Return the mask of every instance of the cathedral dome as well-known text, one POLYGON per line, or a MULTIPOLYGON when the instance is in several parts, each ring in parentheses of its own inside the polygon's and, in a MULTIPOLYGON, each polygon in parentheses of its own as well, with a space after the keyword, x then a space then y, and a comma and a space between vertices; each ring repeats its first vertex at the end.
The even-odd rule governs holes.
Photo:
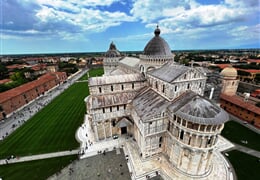
POLYGON ((144 50, 143 54, 146 55, 166 56, 170 56, 172 55, 171 50, 168 44, 164 39, 159 36, 160 34, 160 30, 157 25, 157 27, 154 32, 155 36, 148 42, 144 49, 144 50))
POLYGON ((116 57, 120 56, 120 53, 117 49, 114 43, 112 41, 109 48, 109 49, 105 54, 106 57, 116 57))
POLYGON ((237 77, 237 70, 230 65, 230 66, 227 67, 222 70, 220 74, 224 77, 235 78, 237 77))

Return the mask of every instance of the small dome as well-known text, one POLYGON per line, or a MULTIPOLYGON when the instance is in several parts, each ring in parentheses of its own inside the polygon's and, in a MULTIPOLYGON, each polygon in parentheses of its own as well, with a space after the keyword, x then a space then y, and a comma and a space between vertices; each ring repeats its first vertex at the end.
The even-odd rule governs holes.
POLYGON ((227 67, 222 70, 220 74, 224 77, 235 78, 237 77, 237 70, 230 65, 230 66, 227 67))
POLYGON ((148 42, 144 49, 144 50, 143 54, 146 55, 166 56, 171 56, 172 54, 170 48, 168 44, 164 39, 159 36, 160 34, 160 30, 157 25, 157 27, 154 32, 155 36, 148 42))

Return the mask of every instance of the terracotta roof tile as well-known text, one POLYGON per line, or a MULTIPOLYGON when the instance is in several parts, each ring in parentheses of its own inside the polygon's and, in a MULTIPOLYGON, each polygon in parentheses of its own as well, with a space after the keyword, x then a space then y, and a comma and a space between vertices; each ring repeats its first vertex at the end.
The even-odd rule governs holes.
POLYGON ((220 99, 222 99, 232 103, 233 104, 234 104, 245 109, 255 113, 259 115, 260 115, 260 108, 254 105, 249 102, 245 102, 243 99, 243 98, 240 97, 235 95, 234 96, 230 96, 223 94, 221 94, 220 97, 220 99))
POLYGON ((0 93, 0 103, 2 103, 25 92, 30 90, 43 84, 52 80, 53 80, 57 79, 55 75, 49 73, 42 76, 38 79, 36 80, 22 85, 7 91, 0 93))

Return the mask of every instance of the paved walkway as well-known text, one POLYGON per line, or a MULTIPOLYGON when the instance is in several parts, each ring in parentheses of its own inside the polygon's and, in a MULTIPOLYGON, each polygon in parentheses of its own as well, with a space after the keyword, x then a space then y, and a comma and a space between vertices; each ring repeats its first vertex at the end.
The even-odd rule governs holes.
POLYGON ((79 153, 79 151, 77 148, 76 150, 66 151, 58 152, 43 154, 29 156, 19 157, 19 158, 17 157, 13 159, 7 160, 6 159, 0 160, 0 165, 7 164, 22 162, 37 160, 51 158, 65 156, 77 154, 79 153))
POLYGON ((235 147, 236 150, 237 148, 237 150, 253 156, 260 158, 260 152, 256 150, 251 149, 241 145, 237 144, 234 143, 235 147))
POLYGON ((234 121, 239 123, 245 127, 259 134, 260 134, 260 129, 254 126, 249 123, 246 123, 245 121, 238 118, 231 114, 229 114, 230 119, 234 121))

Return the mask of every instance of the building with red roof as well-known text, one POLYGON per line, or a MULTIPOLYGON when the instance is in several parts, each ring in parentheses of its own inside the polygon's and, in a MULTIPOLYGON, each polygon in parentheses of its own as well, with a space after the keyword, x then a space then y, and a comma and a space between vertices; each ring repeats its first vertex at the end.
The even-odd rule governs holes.
POLYGON ((224 95, 226 94, 221 94, 220 97, 220 103, 222 108, 228 112, 245 121, 254 125, 259 128, 260 128, 260 108, 248 101, 244 101, 244 99, 243 98, 236 95, 232 96, 224 95))
POLYGON ((42 76, 36 80, 22 85, 20 86, 4 92, 0 93, 0 119, 2 115, 2 118, 11 113, 35 99, 60 83, 66 81, 67 77, 65 72, 58 72, 54 73, 48 73, 42 76))

